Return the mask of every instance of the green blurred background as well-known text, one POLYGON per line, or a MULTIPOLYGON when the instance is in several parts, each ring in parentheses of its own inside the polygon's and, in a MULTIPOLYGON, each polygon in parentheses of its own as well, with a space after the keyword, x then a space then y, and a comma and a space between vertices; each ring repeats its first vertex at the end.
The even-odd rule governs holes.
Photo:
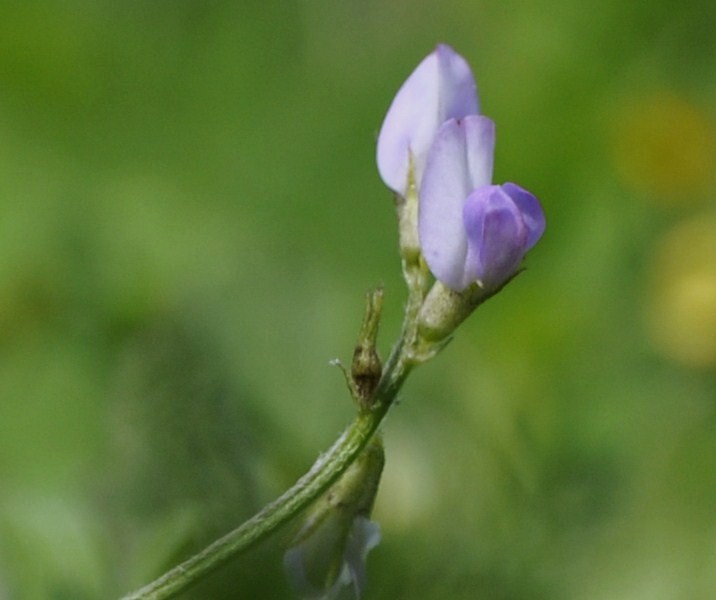
MULTIPOLYGON (((716 14, 710 1, 643 0, 602 2, 309 0, 17 2, 0 1, 0 599, 111 599, 146 582, 244 519, 289 486, 333 440, 354 414, 340 374, 327 361, 350 357, 367 287, 386 284, 383 352, 397 335, 404 293, 399 271, 392 201, 373 164, 376 134, 393 95, 418 62, 441 41, 452 44, 474 67, 485 113, 497 121, 496 181, 517 181, 540 196, 548 216, 548 233, 527 259, 528 271, 473 316, 445 352, 413 375, 386 426, 387 465, 376 511, 385 539, 369 558, 369 599, 699 599, 716 597, 716 14)), ((285 532, 215 575, 185 598, 292 598, 280 569, 285 532)))

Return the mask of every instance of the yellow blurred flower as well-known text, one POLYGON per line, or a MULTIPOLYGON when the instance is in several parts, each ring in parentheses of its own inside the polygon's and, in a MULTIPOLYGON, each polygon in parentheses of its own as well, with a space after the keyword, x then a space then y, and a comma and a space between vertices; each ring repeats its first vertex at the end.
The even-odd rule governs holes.
POLYGON ((716 127, 711 116, 684 98, 667 90, 620 105, 613 119, 614 126, 612 149, 616 170, 626 185, 655 201, 673 204, 688 204, 705 198, 707 191, 714 181, 714 165, 716 161, 716 127))
POLYGON ((654 255, 652 279, 648 292, 647 324, 652 339, 657 348, 667 356, 689 366, 702 367, 716 367, 716 215, 692 218, 677 226, 665 235, 654 255))

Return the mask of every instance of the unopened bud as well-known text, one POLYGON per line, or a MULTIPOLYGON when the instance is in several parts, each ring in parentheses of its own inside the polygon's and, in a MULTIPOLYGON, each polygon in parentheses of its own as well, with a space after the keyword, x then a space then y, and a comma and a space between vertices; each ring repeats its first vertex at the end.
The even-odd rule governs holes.
POLYGON ((291 584, 304 598, 335 598, 344 587, 351 587, 359 598, 366 585, 365 563, 368 552, 380 542, 380 530, 377 524, 369 520, 384 463, 383 447, 380 438, 374 438, 370 445, 335 484, 310 508, 284 557, 284 565, 291 584))
POLYGON ((378 329, 382 307, 383 293, 382 287, 368 293, 366 297, 366 307, 363 321, 354 352, 351 369, 351 377, 356 398, 361 408, 369 408, 372 402, 373 393, 380 379, 382 372, 382 364, 376 348, 378 329))

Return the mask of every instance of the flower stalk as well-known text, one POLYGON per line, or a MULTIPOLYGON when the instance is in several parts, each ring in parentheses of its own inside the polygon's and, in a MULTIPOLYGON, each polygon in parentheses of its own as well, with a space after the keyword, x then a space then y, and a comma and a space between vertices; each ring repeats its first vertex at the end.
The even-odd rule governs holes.
POLYGON ((349 372, 341 366, 358 410, 354 421, 295 485, 249 520, 140 590, 125 596, 123 600, 162 600, 173 598, 303 513, 304 521, 284 561, 296 587, 327 600, 335 598, 341 586, 350 585, 358 598, 365 586, 365 554, 379 541, 379 527, 369 519, 383 464, 383 450, 377 432, 412 369, 435 356, 450 340, 455 329, 483 302, 495 294, 519 273, 523 258, 544 233, 545 219, 538 198, 514 183, 492 184, 495 131, 494 122, 480 114, 475 79, 466 60, 448 46, 440 44, 415 70, 396 94, 382 126, 377 145, 377 163, 381 178, 395 194, 401 263, 408 294, 400 336, 383 365, 376 348, 383 298, 382 287, 367 293, 365 312, 349 372))
POLYGON ((125 596, 122 600, 163 600, 171 598, 186 590, 232 559, 240 555, 300 514, 334 484, 366 448, 383 421, 414 364, 410 356, 413 344, 407 344, 407 334, 415 335, 414 318, 408 323, 407 314, 402 334, 387 361, 374 391, 370 410, 361 410, 353 421, 325 454, 321 455, 308 472, 281 496, 243 524, 208 546, 203 550, 142 588, 125 596))

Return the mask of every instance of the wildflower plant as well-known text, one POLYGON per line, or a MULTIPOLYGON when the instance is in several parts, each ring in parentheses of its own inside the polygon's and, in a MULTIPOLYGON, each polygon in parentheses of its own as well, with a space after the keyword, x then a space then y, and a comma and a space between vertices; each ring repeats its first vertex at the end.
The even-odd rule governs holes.
POLYGON ((440 45, 422 61, 398 91, 383 122, 376 147, 379 176, 394 193, 398 219, 400 257, 408 294, 401 333, 384 364, 375 350, 384 292, 379 288, 367 293, 366 308, 350 368, 343 370, 357 413, 354 421, 296 484, 248 521, 142 589, 126 596, 125 600, 172 598, 229 560, 236 557, 290 521, 299 520, 283 559, 287 575, 300 597, 317 599, 360 598, 366 586, 366 555, 380 540, 379 526, 370 520, 384 462, 380 426, 411 370, 435 356, 447 344, 455 330, 476 307, 502 289, 520 270, 524 257, 545 232, 545 217, 537 197, 515 183, 492 184, 495 124, 480 113, 476 82, 467 61, 447 45, 440 45))

